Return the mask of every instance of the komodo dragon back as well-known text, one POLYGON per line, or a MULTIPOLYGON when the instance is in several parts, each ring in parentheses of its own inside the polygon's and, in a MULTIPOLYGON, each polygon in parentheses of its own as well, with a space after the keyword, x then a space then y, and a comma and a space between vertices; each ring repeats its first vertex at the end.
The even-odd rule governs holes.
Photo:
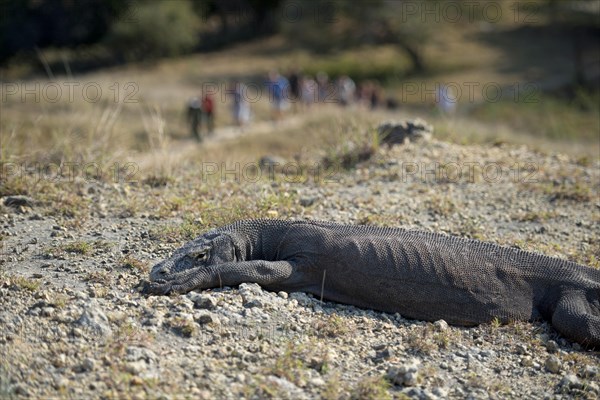
POLYGON ((393 228, 340 224, 318 221, 245 220, 210 231, 180 248, 169 258, 154 266, 144 290, 149 294, 184 293, 191 290, 236 285, 246 282, 253 282, 273 291, 303 291, 334 301, 387 312, 397 312, 406 317, 431 321, 442 319, 456 325, 472 325, 489 322, 495 319, 502 321, 547 319, 565 337, 587 346, 600 347, 600 271, 568 261, 485 242, 435 233, 393 228))

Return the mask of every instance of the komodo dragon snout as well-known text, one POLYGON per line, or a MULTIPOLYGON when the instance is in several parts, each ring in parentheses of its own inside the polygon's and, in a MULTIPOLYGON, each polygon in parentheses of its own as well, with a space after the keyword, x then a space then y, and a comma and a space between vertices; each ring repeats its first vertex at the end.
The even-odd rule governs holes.
POLYGON ((172 256, 154 265, 150 273, 150 280, 154 282, 164 282, 172 280, 186 271, 213 265, 236 261, 236 249, 232 238, 226 233, 215 232, 211 231, 188 243, 174 252, 172 256))

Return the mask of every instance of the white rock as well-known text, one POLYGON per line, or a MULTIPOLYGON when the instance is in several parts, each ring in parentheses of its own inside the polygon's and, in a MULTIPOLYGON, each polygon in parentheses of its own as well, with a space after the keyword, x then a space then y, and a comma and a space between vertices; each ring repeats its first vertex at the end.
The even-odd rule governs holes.
POLYGON ((576 375, 572 374, 566 374, 561 380, 559 384, 560 387, 571 389, 581 389, 582 385, 579 379, 576 375))
POLYGON ((435 321, 433 324, 437 331, 444 332, 442 331, 447 331, 449 327, 447 322, 445 320, 441 319, 442 320, 435 321))
POLYGON ((555 356, 550 356, 546 359, 545 364, 545 366, 547 370, 553 373, 559 373, 561 369, 561 364, 559 359, 555 356))
POLYGON ((112 334, 112 330, 108 319, 98 304, 93 301, 83 312, 75 324, 80 326, 87 331, 85 332, 103 336, 108 336, 112 334))

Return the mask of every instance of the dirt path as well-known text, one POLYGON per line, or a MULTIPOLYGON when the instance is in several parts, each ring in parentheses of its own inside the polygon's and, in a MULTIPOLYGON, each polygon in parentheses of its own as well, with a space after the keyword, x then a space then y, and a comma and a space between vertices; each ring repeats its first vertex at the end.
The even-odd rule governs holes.
MULTIPOLYGON (((167 137, 157 145, 151 146, 150 150, 137 153, 128 157, 128 161, 137 164, 139 171, 154 171, 159 172, 168 170, 184 160, 190 159, 202 149, 209 149, 215 144, 234 141, 241 137, 258 136, 297 128, 308 122, 322 117, 333 118, 344 118, 356 112, 362 111, 358 107, 352 108, 343 108, 333 104, 318 104, 311 108, 309 112, 299 111, 287 115, 279 121, 263 120, 253 122, 242 128, 230 125, 216 127, 213 134, 204 137, 202 142, 198 142, 191 137, 179 138, 167 137)), ((405 111, 399 111, 377 110, 375 112, 380 120, 409 118, 405 111)))
POLYGON ((186 159, 203 146, 209 144, 235 140, 241 136, 258 135, 266 134, 274 132, 278 130, 294 128, 300 126, 308 117, 304 114, 295 114, 276 122, 272 121, 260 121, 250 124, 244 128, 229 125, 216 128, 213 134, 205 138, 200 143, 191 138, 177 140, 171 139, 166 140, 161 146, 146 152, 135 155, 131 161, 137 164, 141 171, 155 169, 157 165, 173 165, 177 160, 186 159))

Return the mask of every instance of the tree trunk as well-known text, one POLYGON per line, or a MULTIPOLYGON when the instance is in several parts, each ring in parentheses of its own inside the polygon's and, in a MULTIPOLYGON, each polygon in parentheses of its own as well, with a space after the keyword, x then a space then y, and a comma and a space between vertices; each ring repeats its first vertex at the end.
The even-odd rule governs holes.
POLYGON ((420 73, 425 72, 426 68, 424 60, 420 52, 417 48, 417 46, 412 46, 403 41, 399 41, 398 44, 405 52, 409 57, 412 63, 413 69, 412 67, 412 72, 416 73, 420 73))

